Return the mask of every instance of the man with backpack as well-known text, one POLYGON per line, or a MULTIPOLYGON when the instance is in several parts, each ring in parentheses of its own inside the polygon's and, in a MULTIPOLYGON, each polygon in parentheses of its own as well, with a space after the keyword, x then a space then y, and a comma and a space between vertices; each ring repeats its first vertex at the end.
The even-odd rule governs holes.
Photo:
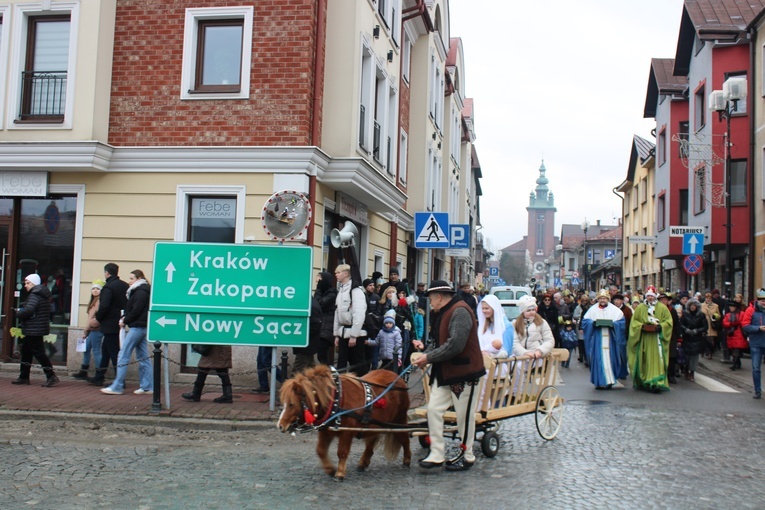
POLYGON ((367 333, 364 329, 364 323, 366 318, 367 302, 365 293, 361 286, 354 288, 351 276, 351 266, 347 264, 337 265, 335 276, 339 285, 333 327, 335 345, 338 350, 338 358, 337 369, 345 369, 350 362, 350 370, 362 377, 368 370, 365 353, 365 340, 367 333))

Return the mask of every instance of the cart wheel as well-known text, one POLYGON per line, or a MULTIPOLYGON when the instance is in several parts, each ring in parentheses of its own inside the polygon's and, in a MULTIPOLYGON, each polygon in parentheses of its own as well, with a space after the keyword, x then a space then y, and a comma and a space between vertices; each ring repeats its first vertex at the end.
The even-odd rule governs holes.
POLYGON ((497 433, 493 431, 489 431, 484 434, 481 440, 481 445, 482 451, 485 456, 489 458, 495 457, 499 451, 500 443, 500 437, 497 433))
POLYGON ((430 447, 430 441, 429 436, 425 435, 418 436, 419 445, 424 449, 429 449, 430 447))
POLYGON ((562 425, 563 405, 563 401, 557 389, 553 386, 547 386, 539 394, 536 405, 535 418, 536 425, 539 435, 546 440, 551 440, 555 438, 562 425))

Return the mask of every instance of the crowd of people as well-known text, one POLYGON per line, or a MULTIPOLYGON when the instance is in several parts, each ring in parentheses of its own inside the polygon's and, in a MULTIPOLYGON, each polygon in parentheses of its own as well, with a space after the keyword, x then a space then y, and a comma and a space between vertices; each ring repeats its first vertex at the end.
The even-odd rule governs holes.
MULTIPOLYGON (((432 367, 427 417, 431 444, 428 456, 420 461, 420 466, 428 470, 445 465, 450 472, 468 470, 476 460, 472 453, 476 406, 481 397, 474 393, 485 373, 485 358, 527 357, 538 360, 557 348, 569 349, 569 359, 561 365, 568 368, 574 357, 590 369, 590 382, 598 389, 608 389, 631 376, 634 387, 654 392, 667 391, 681 376, 693 382, 701 357, 712 360, 717 353, 732 371, 740 370, 743 352, 750 350, 755 399, 761 399, 761 366, 765 342, 765 289, 758 290, 754 301, 748 302, 739 294, 729 301, 722 298, 717 288, 703 294, 680 291, 671 294, 648 286, 643 293, 621 292, 615 285, 596 293, 549 292, 523 296, 518 300, 519 316, 510 322, 497 298, 488 292, 477 293, 468 283, 456 289, 443 279, 412 289, 393 267, 386 282, 380 273, 357 283, 350 265, 340 264, 333 272, 319 272, 312 300, 308 346, 295 349, 292 375, 320 363, 361 374, 378 369, 400 372, 411 364, 432 367), (457 434, 463 441, 457 458, 445 459, 442 416, 451 407, 457 412, 457 434), (425 314, 430 309, 429 335, 425 333, 425 314)), ((101 387, 104 394, 119 395, 125 391, 127 369, 134 354, 140 371, 136 394, 152 394, 154 389, 146 337, 150 286, 142 270, 131 271, 128 283, 120 280, 116 263, 104 266, 104 279, 93 282, 84 337, 85 348, 81 369, 74 377, 101 387), (112 383, 103 387, 110 361, 116 373, 112 383), (88 377, 92 360, 96 368, 94 377, 88 377)), ((23 307, 16 310, 24 335, 20 376, 13 384, 29 384, 30 362, 35 356, 43 367, 49 388, 59 382, 41 343, 49 322, 35 319, 48 316, 49 291, 36 274, 27 275, 24 284, 29 296, 23 307)), ((202 351, 192 391, 181 396, 189 402, 200 402, 208 374, 214 370, 222 385, 222 394, 214 403, 233 403, 231 378, 232 354, 230 345, 211 345, 202 351)), ((272 368, 270 347, 258 348, 258 386, 252 392, 269 392, 269 372, 272 368)), ((276 373, 279 382, 288 374, 276 373)))
POLYGON ((656 392, 665 391, 681 377, 693 382, 701 357, 710 360, 719 355, 719 362, 729 364, 730 371, 741 370, 741 355, 748 349, 751 355, 755 399, 761 398, 761 381, 760 368, 765 337, 765 321, 765 289, 758 290, 754 301, 747 302, 740 293, 729 300, 722 298, 718 289, 693 293, 679 290, 671 293, 650 286, 642 293, 620 292, 616 285, 597 293, 548 292, 539 294, 539 314, 545 318, 555 339, 555 346, 569 349, 572 357, 576 350, 578 361, 587 365, 591 372, 591 382, 599 389, 608 389, 631 373, 634 387, 656 392))

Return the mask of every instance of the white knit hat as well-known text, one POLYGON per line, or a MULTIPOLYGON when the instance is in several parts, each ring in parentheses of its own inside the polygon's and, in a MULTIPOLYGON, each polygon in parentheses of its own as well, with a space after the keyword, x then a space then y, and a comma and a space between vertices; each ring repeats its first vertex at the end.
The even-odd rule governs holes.
POLYGON ((36 286, 41 284, 41 279, 39 275, 37 274, 31 274, 27 276, 26 275, 25 281, 29 281, 30 282, 34 285, 36 286))
POLYGON ((533 296, 529 295, 523 295, 518 301, 518 307, 522 313, 532 308, 537 308, 537 301, 533 296))

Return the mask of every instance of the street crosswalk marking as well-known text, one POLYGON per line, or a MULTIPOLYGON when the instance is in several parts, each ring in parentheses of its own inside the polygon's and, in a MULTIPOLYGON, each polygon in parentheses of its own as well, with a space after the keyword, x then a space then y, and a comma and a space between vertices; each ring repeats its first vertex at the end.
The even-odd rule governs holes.
POLYGON ((697 372, 694 377, 696 383, 710 391, 716 392, 731 393, 739 393, 741 392, 735 389, 707 376, 702 375, 697 372))

